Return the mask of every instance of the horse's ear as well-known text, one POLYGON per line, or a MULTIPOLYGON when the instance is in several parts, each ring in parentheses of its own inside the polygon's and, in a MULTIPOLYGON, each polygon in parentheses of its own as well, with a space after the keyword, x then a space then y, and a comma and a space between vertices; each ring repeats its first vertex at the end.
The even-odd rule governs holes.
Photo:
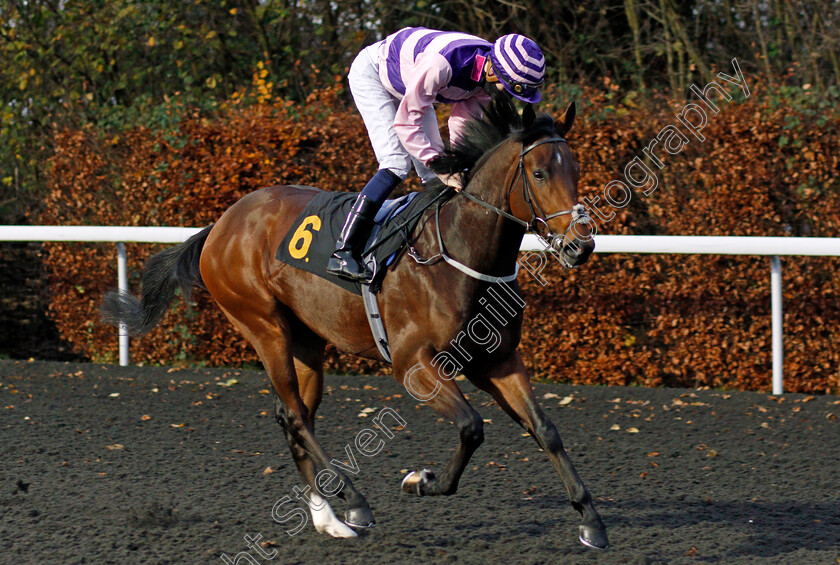
POLYGON ((576 108, 575 103, 573 100, 558 120, 558 128, 560 135, 565 136, 572 127, 576 113, 576 108))
POLYGON ((532 104, 528 103, 525 107, 522 113, 522 119, 524 128, 528 128, 534 125, 536 121, 536 114, 532 104))

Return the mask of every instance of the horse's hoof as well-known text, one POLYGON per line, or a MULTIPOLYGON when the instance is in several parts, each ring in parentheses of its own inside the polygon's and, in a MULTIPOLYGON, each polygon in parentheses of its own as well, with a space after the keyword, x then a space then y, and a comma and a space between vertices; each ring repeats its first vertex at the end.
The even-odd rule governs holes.
POLYGON ((604 550, 608 548, 609 544, 605 529, 596 528, 591 526, 581 525, 579 539, 582 544, 593 549, 604 550))
POLYGON ((370 528, 375 526, 375 520, 372 511, 366 507, 348 509, 345 513, 345 523, 354 528, 370 528))
POLYGON ((315 492, 310 497, 311 504, 310 509, 313 520, 313 524, 317 532, 322 533, 326 533, 333 537, 340 538, 350 538, 357 537, 356 532, 340 520, 334 513, 328 502, 315 492))
POLYGON ((407 474, 404 478, 401 484, 401 489, 404 493, 415 494, 419 496, 423 496, 422 487, 435 479, 435 476, 433 472, 427 469, 424 469, 418 472, 414 471, 407 474))

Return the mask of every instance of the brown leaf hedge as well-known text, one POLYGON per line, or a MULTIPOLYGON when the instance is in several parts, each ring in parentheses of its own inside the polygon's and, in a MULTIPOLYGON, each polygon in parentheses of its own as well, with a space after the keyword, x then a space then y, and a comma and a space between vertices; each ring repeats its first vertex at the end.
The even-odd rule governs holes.
MULTIPOLYGON (((568 272, 555 263, 543 270, 544 285, 523 270, 519 278, 527 305, 521 353, 534 378, 586 384, 702 387, 769 390, 771 377, 770 265, 767 257, 595 254, 584 267, 568 272)), ((58 132, 49 172, 49 193, 41 224, 71 225, 205 226, 249 191, 276 184, 307 184, 334 190, 359 191, 376 167, 363 124, 339 85, 314 92, 304 104, 265 100, 248 106, 235 99, 212 117, 191 113, 175 129, 159 132, 138 128, 111 136, 90 129, 58 132)), ((702 143, 692 136, 680 154, 662 156, 663 169, 656 169, 659 185, 649 196, 634 190, 631 201, 609 222, 599 221, 601 234, 788 236, 840 236, 840 192, 837 179, 840 119, 834 109, 763 94, 759 84, 748 99, 721 104, 722 112, 709 116, 702 143)), ((839 258, 783 257, 786 390, 812 393, 840 391, 840 355, 839 258)), ((568 141, 582 167, 581 196, 601 196, 608 181, 622 178, 624 167, 667 125, 686 103, 651 95, 644 105, 628 97, 617 103, 615 88, 584 89, 578 99, 580 111, 568 141)), ((113 244, 46 244, 52 301, 50 311, 62 336, 94 361, 113 362, 117 359, 117 332, 99 321, 98 309, 102 295, 116 284, 116 263, 113 244)), ((205 293, 197 293, 191 309, 179 300, 155 331, 131 343, 132 362, 148 364, 258 365, 260 361, 205 293)), ((329 350, 328 370, 352 373, 389 372, 388 367, 329 350)), ((163 245, 128 244, 132 290, 138 292, 143 262, 163 245)), ((569 101, 550 87, 545 96, 557 106, 543 108, 555 114, 569 101)), ((400 190, 419 188, 415 179, 400 190)))

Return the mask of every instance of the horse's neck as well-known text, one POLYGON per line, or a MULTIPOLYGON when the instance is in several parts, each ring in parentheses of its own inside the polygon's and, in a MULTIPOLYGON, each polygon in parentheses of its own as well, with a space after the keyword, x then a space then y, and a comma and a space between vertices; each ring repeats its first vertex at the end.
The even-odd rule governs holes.
MULTIPOLYGON (((482 273, 499 276, 508 275, 513 272, 524 229, 523 227, 483 206, 462 197, 456 197, 448 218, 442 217, 444 236, 450 233, 459 235, 444 237, 447 250, 457 260, 482 273)), ((478 198, 510 214, 508 191, 515 176, 516 168, 509 165, 519 151, 517 144, 510 143, 499 148, 494 154, 477 172, 465 189, 478 198)))

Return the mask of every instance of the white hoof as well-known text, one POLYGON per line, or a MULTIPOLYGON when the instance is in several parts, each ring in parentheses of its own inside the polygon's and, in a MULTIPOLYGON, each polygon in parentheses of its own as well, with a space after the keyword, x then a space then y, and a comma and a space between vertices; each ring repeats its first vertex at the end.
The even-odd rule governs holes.
POLYGON ((348 538, 357 537, 356 532, 345 524, 344 522, 338 519, 327 501, 317 494, 313 493, 310 498, 312 504, 310 508, 315 529, 320 533, 326 533, 334 537, 341 538, 348 538))

